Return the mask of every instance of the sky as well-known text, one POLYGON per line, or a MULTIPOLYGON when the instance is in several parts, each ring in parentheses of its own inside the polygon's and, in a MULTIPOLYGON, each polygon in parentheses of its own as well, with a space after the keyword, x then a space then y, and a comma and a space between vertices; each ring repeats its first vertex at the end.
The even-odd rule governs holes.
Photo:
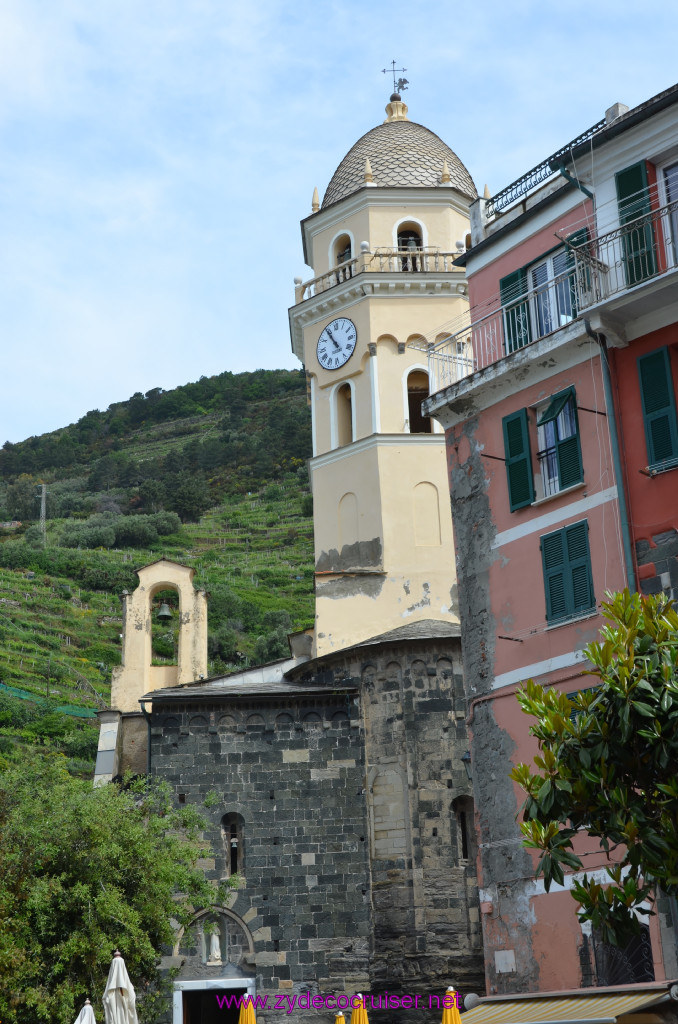
POLYGON ((310 213, 314 185, 322 195, 334 170, 356 139, 382 121, 393 81, 380 72, 394 59, 407 70, 409 116, 437 133, 463 159, 481 192, 486 182, 494 193, 597 121, 616 100, 634 106, 671 85, 676 78, 677 26, 674 3, 662 0, 640 21, 636 0, 589 0, 464 3, 390 0, 296 0, 49 0, 0 0, 0 444, 57 429, 93 410, 155 387, 169 388, 221 372, 299 366, 290 349, 287 309, 294 299, 293 278, 313 276, 303 262, 299 221, 310 213))

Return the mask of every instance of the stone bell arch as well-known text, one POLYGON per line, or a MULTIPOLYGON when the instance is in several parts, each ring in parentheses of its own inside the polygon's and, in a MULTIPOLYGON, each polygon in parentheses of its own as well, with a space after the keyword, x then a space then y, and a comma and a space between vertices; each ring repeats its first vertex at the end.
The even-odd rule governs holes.
POLYGON ((145 770, 145 761, 148 744, 144 711, 139 702, 144 695, 163 687, 174 686, 196 681, 207 676, 207 594, 193 587, 194 568, 162 558, 135 571, 140 581, 133 593, 123 592, 123 621, 121 665, 113 668, 111 686, 111 709, 98 714, 101 725, 94 784, 104 783, 128 769, 141 773, 145 770), (158 592, 171 589, 177 594, 179 623, 177 664, 152 665, 152 621, 153 601, 158 592))

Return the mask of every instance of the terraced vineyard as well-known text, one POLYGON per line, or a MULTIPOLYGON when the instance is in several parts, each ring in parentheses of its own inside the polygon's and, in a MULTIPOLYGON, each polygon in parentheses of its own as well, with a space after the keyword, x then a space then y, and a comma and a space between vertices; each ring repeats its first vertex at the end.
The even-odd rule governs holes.
MULTIPOLYGON (((303 377, 280 370, 240 376, 256 398, 244 407, 238 393, 231 410, 200 408, 200 414, 142 423, 127 431, 115 426, 144 396, 116 405, 105 413, 90 413, 74 426, 0 450, 0 519, 22 519, 20 528, 0 530, 0 756, 9 743, 32 741, 53 744, 81 767, 93 757, 97 710, 109 704, 111 670, 121 659, 121 591, 135 587, 134 569, 164 556, 196 568, 195 584, 209 593, 209 672, 216 675, 287 654, 287 633, 311 625, 313 618, 313 557, 311 503, 303 457, 310 443, 303 377), (146 544, 94 547, 89 523, 111 526, 107 533, 152 521, 156 509, 176 508, 174 532, 160 536, 151 527, 146 544), (48 485, 47 543, 38 536, 36 491, 43 481, 48 485), (202 515, 172 503, 181 489, 202 497, 202 515), (73 546, 81 530, 84 546, 73 546)), ((212 379, 167 393, 169 406, 213 392, 212 405, 219 405, 221 378, 212 379)), ((154 663, 172 661, 172 634, 162 635, 154 629, 154 663)), ((240 379, 222 374, 229 389, 240 379)))

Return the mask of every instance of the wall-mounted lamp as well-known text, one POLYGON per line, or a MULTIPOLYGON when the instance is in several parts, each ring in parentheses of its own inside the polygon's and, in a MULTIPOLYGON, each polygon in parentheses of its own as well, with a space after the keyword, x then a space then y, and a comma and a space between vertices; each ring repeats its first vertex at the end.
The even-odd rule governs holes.
POLYGON ((461 756, 461 761, 463 762, 468 780, 472 782, 471 761, 471 756, 468 750, 461 756))

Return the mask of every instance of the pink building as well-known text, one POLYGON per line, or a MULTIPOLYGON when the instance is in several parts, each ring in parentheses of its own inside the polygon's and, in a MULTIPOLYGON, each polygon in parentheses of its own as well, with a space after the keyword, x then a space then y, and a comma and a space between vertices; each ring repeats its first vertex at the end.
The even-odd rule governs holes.
MULTIPOLYGON (((678 287, 678 86, 632 111, 617 103, 605 119, 491 199, 480 199, 472 209, 472 245, 464 257, 469 281, 470 315, 430 352, 431 395, 425 409, 445 426, 453 512, 478 842, 479 879, 488 994, 536 992, 657 981, 678 975, 674 903, 664 898, 643 934, 624 951, 608 946, 577 920, 571 876, 548 893, 534 874, 536 858, 522 846, 516 820, 524 795, 507 777, 514 763, 531 760, 537 749, 514 694, 529 677, 570 693, 590 686, 583 650, 601 628, 600 604, 606 593, 644 582, 644 590, 678 585, 678 471, 678 429, 676 422, 678 287)), ((581 839, 588 873, 604 874, 604 861, 593 842, 581 839)))

